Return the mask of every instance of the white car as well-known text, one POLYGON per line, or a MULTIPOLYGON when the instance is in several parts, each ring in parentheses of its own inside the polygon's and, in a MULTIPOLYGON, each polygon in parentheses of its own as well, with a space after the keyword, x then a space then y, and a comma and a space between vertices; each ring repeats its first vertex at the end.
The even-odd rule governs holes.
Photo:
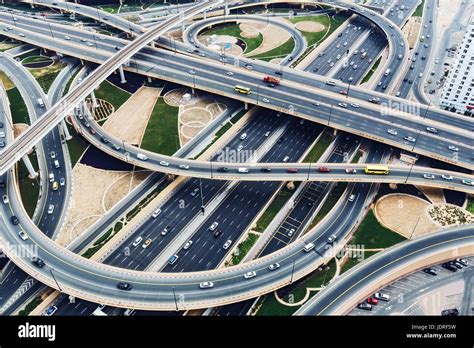
POLYGON ((246 279, 250 279, 256 277, 256 272, 254 271, 250 271, 246 273, 245 272, 244 277, 246 279))
POLYGON ((7 195, 3 195, 2 199, 4 204, 8 204, 9 203, 9 199, 7 195))
POLYGON ((161 161, 158 163, 162 166, 169 166, 169 162, 165 161, 161 161))
POLYGON ((223 249, 227 250, 230 246, 231 246, 232 242, 231 240, 227 240, 223 246, 223 249))
POLYGON ((184 245, 183 249, 186 250, 190 248, 190 246, 194 243, 192 242, 194 241, 190 240, 184 245))
POLYGON ((395 136, 399 133, 397 131, 392 129, 388 129, 387 132, 392 135, 396 135, 395 136))

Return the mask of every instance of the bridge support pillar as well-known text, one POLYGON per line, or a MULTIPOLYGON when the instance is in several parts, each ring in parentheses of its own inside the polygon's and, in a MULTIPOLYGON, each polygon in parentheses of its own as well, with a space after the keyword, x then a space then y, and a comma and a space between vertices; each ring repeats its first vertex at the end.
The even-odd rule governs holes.
POLYGON ((91 95, 93 106, 94 108, 98 106, 97 100, 95 94, 93 90, 91 93, 91 95))
POLYGON ((23 161, 29 173, 29 178, 32 179, 36 178, 38 175, 35 171, 29 158, 28 155, 24 155, 22 158, 23 161))
POLYGON ((125 78, 124 69, 123 71, 123 66, 121 66, 120 65, 119 70, 121 81, 122 85, 123 84, 127 82, 125 78))
POLYGON ((71 140, 72 138, 71 134, 70 134, 69 130, 65 121, 65 119, 63 119, 61 123, 62 127, 65 137, 66 140, 71 140))

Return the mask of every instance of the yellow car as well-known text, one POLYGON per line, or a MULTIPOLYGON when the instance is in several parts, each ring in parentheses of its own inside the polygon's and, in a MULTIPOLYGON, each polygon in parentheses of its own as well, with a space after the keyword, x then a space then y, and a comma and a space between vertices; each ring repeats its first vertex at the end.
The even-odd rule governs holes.
POLYGON ((54 191, 58 190, 59 186, 58 182, 56 181, 54 181, 52 187, 53 191, 54 191))

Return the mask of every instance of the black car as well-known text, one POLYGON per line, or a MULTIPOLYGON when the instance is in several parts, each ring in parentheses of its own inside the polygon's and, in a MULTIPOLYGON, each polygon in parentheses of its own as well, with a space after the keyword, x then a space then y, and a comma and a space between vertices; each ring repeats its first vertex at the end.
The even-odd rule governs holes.
POLYGON ((426 268, 422 271, 425 273, 435 276, 437 276, 437 272, 434 269, 430 268, 426 268))
POLYGON ((117 284, 117 288, 121 290, 129 291, 134 287, 129 283, 122 282, 117 284))
POLYGON ((19 223, 19 219, 15 216, 11 216, 11 221, 13 225, 18 225, 19 223))
POLYGON ((216 170, 219 172, 227 172, 230 170, 226 167, 221 167, 216 170))
POLYGON ((262 168, 261 171, 264 172, 271 172, 271 168, 262 168))
POLYGON ((447 270, 448 270, 452 272, 457 272, 457 268, 448 263, 443 263, 442 266, 444 268, 447 270))
POLYGON ((32 257, 31 260, 32 263, 39 268, 42 268, 45 264, 43 260, 37 257, 32 257))

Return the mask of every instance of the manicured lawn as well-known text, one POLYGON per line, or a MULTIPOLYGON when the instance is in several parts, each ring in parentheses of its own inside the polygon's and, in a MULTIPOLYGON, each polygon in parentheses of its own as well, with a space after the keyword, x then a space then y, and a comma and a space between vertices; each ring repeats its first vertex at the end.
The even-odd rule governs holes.
POLYGON ((232 264, 234 265, 239 264, 249 251, 255 243, 259 237, 260 236, 253 233, 250 233, 246 239, 238 245, 237 249, 232 258, 232 264))
MULTIPOLYGON (((317 270, 305 278, 283 288, 278 291, 279 295, 284 294, 283 300, 287 302, 298 302, 304 298, 307 288, 317 288, 329 282, 334 275, 336 270, 335 261, 331 260, 325 267, 324 265, 322 271, 317 270)), ((266 295, 261 306, 256 315, 258 316, 281 315, 290 315, 296 311, 300 306, 291 307, 280 304, 275 298, 273 293, 266 295)), ((315 295, 317 292, 313 291, 309 298, 315 295)))
POLYGON ((257 59, 265 61, 269 61, 275 58, 278 58, 285 57, 290 54, 293 50, 295 46, 295 42, 293 38, 289 38, 286 42, 279 46, 273 49, 266 52, 255 55, 250 57, 250 58, 255 59, 257 59))
MULTIPOLYGON (((28 171, 22 160, 20 161, 18 163, 18 176, 20 192, 22 201, 25 209, 29 216, 32 217, 34 213, 36 207, 39 194, 39 184, 38 180, 34 179, 33 180, 28 177, 28 171)), ((38 173, 38 167, 36 155, 32 154, 33 155, 29 155, 30 160, 34 168, 38 173)))
POLYGON ((30 121, 27 108, 25 103, 17 87, 7 90, 7 94, 10 104, 10 106, 13 122, 15 124, 19 123, 30 124, 30 121))
POLYGON ((364 77, 361 83, 362 84, 368 82, 371 78, 374 73, 378 67, 381 61, 381 57, 379 57, 367 74, 364 77))
POLYGON ((141 144, 141 148, 157 153, 168 155, 172 155, 180 148, 178 132, 178 108, 169 105, 165 103, 162 97, 159 97, 155 105, 147 127, 141 144))
POLYGON ((287 202, 293 194, 294 190, 289 190, 285 187, 280 190, 275 197, 271 203, 264 212, 259 219, 256 224, 255 230, 259 232, 263 232, 277 214, 287 202))
POLYGON ((372 208, 366 216, 355 233, 350 243, 354 245, 363 245, 365 249, 378 248, 386 248, 405 240, 405 238, 398 234, 382 226, 377 220, 374 214, 372 208))
POLYGON ((263 36, 260 32, 256 38, 245 38, 240 35, 241 31, 238 24, 234 23, 225 26, 221 26, 213 29, 210 29, 204 32, 205 35, 226 35, 235 37, 242 40, 246 44, 246 48, 244 53, 247 54, 251 52, 261 45, 263 40, 263 36))
POLYGON ((113 105, 116 110, 128 100, 131 96, 131 94, 117 87, 106 80, 106 81, 102 82, 98 89, 94 91, 96 98, 104 100, 108 102, 113 105))
POLYGON ((335 138, 330 134, 328 132, 324 132, 321 136, 318 141, 313 147, 304 159, 303 162, 308 163, 317 162, 321 156, 328 147, 332 142, 335 138))
POLYGON ((425 0, 422 0, 422 1, 419 5, 415 11, 413 15, 415 17, 421 17, 423 16, 424 4, 425 0))

